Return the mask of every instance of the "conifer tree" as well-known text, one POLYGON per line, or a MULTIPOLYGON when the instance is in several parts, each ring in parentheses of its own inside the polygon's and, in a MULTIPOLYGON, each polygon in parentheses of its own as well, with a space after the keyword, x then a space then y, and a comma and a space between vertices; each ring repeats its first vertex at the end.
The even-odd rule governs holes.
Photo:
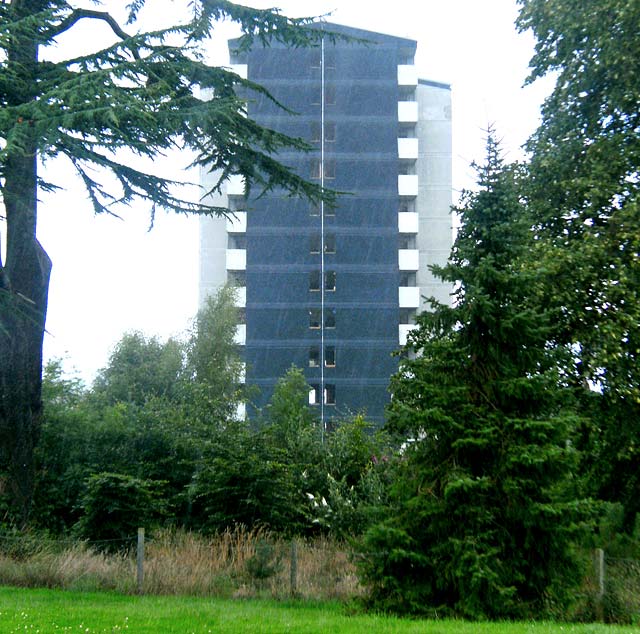
POLYGON ((53 191, 66 184, 47 181, 42 162, 63 156, 78 176, 96 213, 117 213, 118 206, 140 200, 150 204, 152 214, 157 207, 180 213, 214 214, 225 210, 179 197, 171 180, 160 176, 147 159, 156 160, 170 149, 181 148, 194 152, 194 165, 205 166, 221 175, 215 190, 228 175, 239 174, 264 191, 275 190, 316 200, 326 195, 273 158, 283 148, 305 149, 307 144, 265 128, 246 117, 245 101, 238 96, 238 91, 256 91, 269 99, 267 91, 229 70, 206 63, 202 46, 211 35, 216 21, 224 18, 240 23, 243 33, 239 46, 246 49, 255 38, 264 43, 274 40, 297 47, 321 38, 322 32, 307 27, 309 20, 291 20, 274 11, 254 10, 222 0, 197 0, 189 4, 190 16, 178 24, 150 32, 140 31, 139 16, 146 0, 130 0, 126 27, 114 15, 94 2, 68 2, 64 0, 6 0, 0 3, 0 188, 6 221, 6 253, 0 253, 0 478, 6 481, 18 522, 26 523, 33 492, 33 451, 40 427, 42 354, 51 261, 36 236, 39 191, 53 191), (80 23, 88 28, 110 28, 115 42, 102 49, 89 42, 84 55, 65 54, 63 35, 75 33, 80 23), (47 52, 57 46, 55 58, 47 52))
POLYGON ((537 288, 536 265, 526 259, 532 235, 517 191, 518 168, 504 165, 494 135, 489 131, 486 163, 477 169, 479 190, 465 195, 458 210, 462 224, 448 264, 434 271, 455 288, 452 306, 432 302, 433 311, 422 313, 407 345, 409 354, 392 380, 388 428, 410 440, 400 462, 391 519, 369 531, 365 539, 362 572, 376 606, 401 612, 447 612, 473 618, 520 617, 537 614, 546 596, 564 583, 565 575, 574 569, 569 547, 579 510, 568 478, 575 460, 569 441, 574 420, 569 397, 562 384, 560 349, 550 344, 552 316, 528 300, 537 288))

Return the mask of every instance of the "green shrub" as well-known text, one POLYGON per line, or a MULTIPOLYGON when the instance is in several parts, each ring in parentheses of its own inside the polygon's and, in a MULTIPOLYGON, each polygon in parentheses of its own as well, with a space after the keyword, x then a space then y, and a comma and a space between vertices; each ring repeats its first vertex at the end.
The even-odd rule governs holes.
POLYGON ((148 526, 162 517, 163 507, 158 495, 158 489, 163 483, 134 478, 128 475, 111 473, 98 473, 88 479, 86 492, 82 501, 83 514, 75 527, 79 536, 92 542, 101 550, 112 551, 124 550, 133 546, 138 527, 148 526))

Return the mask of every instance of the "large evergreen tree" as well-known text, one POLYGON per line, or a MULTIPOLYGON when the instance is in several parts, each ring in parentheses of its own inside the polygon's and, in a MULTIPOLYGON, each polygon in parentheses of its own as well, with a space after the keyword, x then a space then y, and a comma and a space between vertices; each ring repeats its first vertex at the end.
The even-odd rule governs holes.
POLYGON ((166 150, 181 147, 195 152, 194 164, 218 170, 222 178, 238 173, 265 190, 282 188, 286 193, 317 198, 323 194, 275 160, 272 154, 283 147, 306 148, 305 143, 268 130, 247 118, 244 102, 237 96, 237 88, 266 92, 226 69, 211 66, 204 59, 201 48, 211 34, 215 21, 226 17, 241 24, 244 35, 240 46, 248 46, 255 37, 264 42, 274 39, 294 46, 307 43, 322 34, 306 27, 306 20, 291 20, 273 11, 252 10, 226 1, 198 0, 190 4, 191 16, 182 23, 151 32, 139 31, 138 22, 145 0, 131 0, 126 31, 113 15, 89 2, 70 3, 63 0, 7 0, 0 3, 0 188, 6 216, 6 254, 0 254, 0 469, 6 478, 17 518, 26 522, 33 491, 33 451, 40 425, 42 348, 51 261, 36 238, 38 191, 53 191, 63 183, 48 182, 41 168, 42 161, 64 156, 82 181, 96 213, 115 213, 118 205, 143 200, 153 208, 207 214, 223 212, 204 203, 186 200, 177 195, 170 180, 158 176, 151 163, 146 172, 142 158, 158 159, 166 150), (90 48, 80 56, 66 56, 59 46, 54 62, 46 54, 65 34, 75 32, 79 23, 95 27, 108 25, 116 42, 102 49, 90 48))
POLYGON ((518 168, 503 165, 496 140, 489 133, 486 164, 478 169, 478 191, 466 194, 458 211, 462 224, 448 264, 434 272, 455 287, 453 306, 434 303, 432 312, 422 313, 408 344, 408 355, 392 381, 388 428, 410 439, 400 462, 393 518, 369 531, 364 542, 365 554, 362 570, 375 606, 403 612, 447 612, 474 618, 499 618, 538 614, 545 598, 572 569, 571 535, 578 510, 568 478, 575 460, 569 441, 574 420, 569 394, 563 387, 558 348, 550 341, 552 315, 528 299, 536 294, 537 270, 527 257, 532 235, 517 191, 518 168))
POLYGON ((559 310, 559 336, 572 345, 576 356, 575 381, 584 385, 584 397, 595 421, 587 445, 592 455, 590 480, 594 494, 623 503, 625 511, 624 527, 631 533, 640 505, 640 480, 637 467, 640 456, 640 94, 640 3, 634 0, 520 0, 519 28, 530 29, 537 40, 530 81, 551 73, 557 76, 555 87, 543 106, 541 126, 529 141, 531 155, 527 191, 538 235, 538 257, 544 260, 548 277, 542 302, 559 310), (587 386, 597 384, 602 397, 597 399, 587 386))

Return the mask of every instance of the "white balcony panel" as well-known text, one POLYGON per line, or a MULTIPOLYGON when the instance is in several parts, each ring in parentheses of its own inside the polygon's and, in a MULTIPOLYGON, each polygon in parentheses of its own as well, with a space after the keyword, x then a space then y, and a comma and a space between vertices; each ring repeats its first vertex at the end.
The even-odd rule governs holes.
POLYGON ((406 345, 408 335, 412 330, 417 328, 418 326, 414 324, 399 324, 399 344, 402 346, 406 345))
POLYGON ((232 64, 228 66, 230 70, 240 76, 241 78, 246 79, 248 78, 248 64, 232 64))
POLYGON ((398 119, 400 123, 418 123, 418 102, 404 101, 399 101, 398 104, 398 119))
POLYGON ((400 196, 418 196, 418 175, 398 175, 398 192, 400 196))
POLYGON ((419 308, 420 302, 420 287, 399 287, 399 308, 419 308))
POLYGON ((246 420, 246 404, 244 403, 238 403, 236 409, 236 416, 237 420, 242 421, 246 420))
POLYGON ((418 82, 417 67, 414 65, 398 65, 398 85, 403 86, 417 86, 418 82))
POLYGON ((246 324, 240 324, 236 326, 234 338, 234 343, 238 345, 246 345, 246 324))
POLYGON ((398 215, 398 229, 399 233, 408 234, 414 234, 419 232, 419 214, 414 212, 400 212, 398 215))
POLYGON ((418 159, 419 153, 419 143, 417 138, 398 138, 398 153, 399 159, 418 159))
POLYGON ((247 212, 236 212, 233 216, 228 216, 226 222, 226 228, 228 233, 246 233, 247 223, 247 212))
POLYGON ((402 271, 417 271, 419 268, 419 251, 416 249, 401 249, 398 251, 399 257, 399 269, 402 271))
POLYGON ((235 291, 235 306, 241 308, 246 308, 246 287, 238 287, 234 289, 235 291))
POLYGON ((243 196, 245 192, 245 183, 244 178, 240 175, 231 175, 228 179, 226 184, 227 190, 227 195, 243 196))
POLYGON ((246 270, 246 249, 227 249, 226 254, 226 270, 246 270))
POLYGON ((244 384, 246 381, 246 365, 247 364, 243 363, 241 365, 239 374, 238 379, 239 383, 244 384))

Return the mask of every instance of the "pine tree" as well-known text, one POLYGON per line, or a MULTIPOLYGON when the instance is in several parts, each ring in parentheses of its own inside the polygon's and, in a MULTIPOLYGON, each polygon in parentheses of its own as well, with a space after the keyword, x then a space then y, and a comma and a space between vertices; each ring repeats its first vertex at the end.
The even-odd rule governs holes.
POLYGON ((393 518, 369 531, 364 543, 366 557, 361 568, 375 606, 402 612, 449 612, 471 618, 521 617, 537 613, 546 597, 572 571, 571 536, 580 513, 568 479, 575 459, 569 441, 574 420, 569 394, 563 389, 558 348, 550 345, 552 315, 539 309, 529 298, 536 292, 536 264, 527 259, 531 235, 517 186, 518 168, 504 165, 492 131, 488 136, 486 164, 478 168, 478 191, 465 194, 458 210, 462 225, 447 265, 434 271, 444 280, 456 286, 452 307, 433 302, 433 310, 418 317, 419 328, 410 337, 408 356, 391 382, 393 397, 389 412, 388 428, 411 439, 400 460, 393 518))
POLYGON ((42 162, 64 156, 81 180, 96 213, 117 213, 118 206, 140 200, 150 204, 152 216, 156 207, 180 213, 215 214, 226 210, 180 198, 172 181, 157 175, 151 162, 145 171, 144 159, 156 159, 172 148, 183 148, 195 154, 194 164, 216 171, 222 177, 214 189, 229 175, 239 174, 264 191, 276 190, 317 200, 332 198, 272 158, 282 148, 306 149, 306 143, 267 129, 246 117, 245 101, 238 96, 238 91, 253 91, 270 98, 264 89, 228 70, 207 64, 201 51, 217 20, 225 18, 238 22, 244 33, 239 46, 246 49, 255 38, 266 44, 270 39, 298 47, 317 40, 323 33, 307 26, 309 20, 291 20, 273 11, 254 10, 225 1, 200 0, 190 3, 191 19, 154 32, 135 31, 145 0, 130 1, 127 32, 111 13, 95 8, 95 3, 70 3, 63 0, 10 0, 0 3, 0 187, 6 218, 6 254, 0 253, 0 478, 6 479, 17 521, 26 523, 33 492, 33 451, 38 439, 41 416, 42 351, 51 261, 36 237, 38 191, 53 191, 65 184, 46 181, 42 162), (77 29, 79 23, 93 28, 110 27, 116 43, 101 49, 91 48, 81 56, 66 55, 60 37, 77 29), (55 62, 47 58, 47 50, 57 46, 55 62))

